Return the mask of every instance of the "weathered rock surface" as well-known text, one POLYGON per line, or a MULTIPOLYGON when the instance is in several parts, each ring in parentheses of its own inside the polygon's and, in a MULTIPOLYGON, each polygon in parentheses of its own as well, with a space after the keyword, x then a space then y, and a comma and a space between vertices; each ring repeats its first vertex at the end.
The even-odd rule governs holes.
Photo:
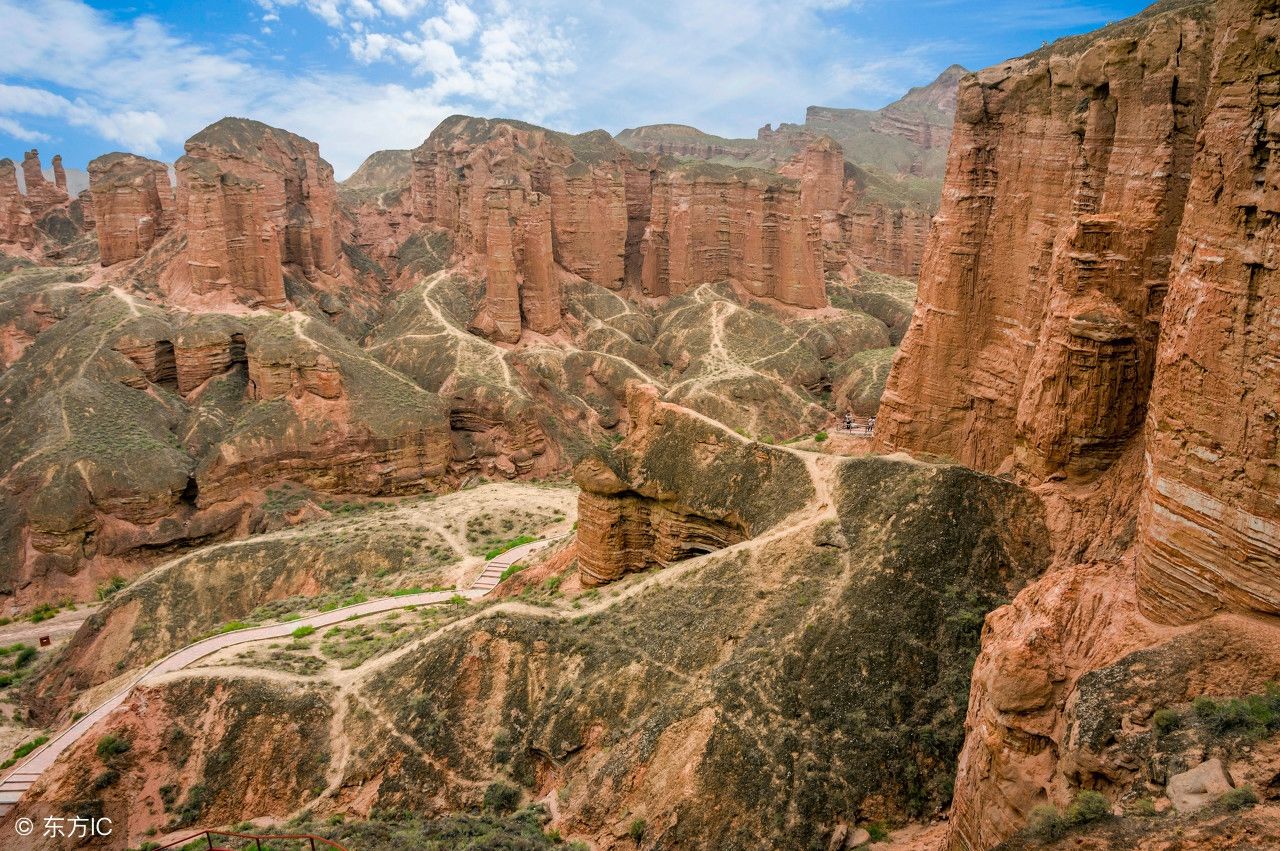
POLYGON ((178 211, 187 241, 183 261, 170 267, 166 289, 178 296, 189 289, 195 296, 280 308, 285 307, 284 269, 286 265, 308 279, 337 272, 340 249, 335 217, 336 191, 331 166, 320 157, 316 144, 291 133, 248 119, 224 118, 192 137, 186 144, 186 154, 178 160, 178 211))
POLYGON ((16 168, 13 160, 0 158, 0 243, 14 244, 29 251, 35 244, 35 232, 33 220, 17 181, 16 168))
POLYGON ((1125 675, 1132 712, 1123 723, 1145 731, 1160 700, 1184 704, 1199 694, 1255 693, 1275 671, 1272 615, 1280 611, 1280 558, 1275 463, 1275 337, 1266 323, 1276 239, 1267 200, 1273 181, 1269 122, 1275 108, 1276 12, 1264 1, 1169 2, 1096 33, 1065 40, 962 80, 943 202, 922 270, 919 301, 883 398, 875 437, 881 446, 952 457, 981 470, 1006 473, 1035 486, 1049 507, 1060 569, 991 617, 977 667, 951 822, 951 848, 989 848, 1021 827, 1033 807, 1048 801, 1064 807, 1076 788, 1096 788, 1119 794, 1139 782, 1162 788, 1167 780, 1136 745, 1114 745, 1121 732, 1083 729, 1115 715, 1114 696, 1098 694, 1098 681, 1125 675), (1194 643, 1177 646, 1157 623, 1203 620, 1223 608, 1259 618, 1246 623, 1221 614, 1196 627, 1194 643), (1147 652, 1145 669, 1116 661, 1147 652), (1170 660, 1158 675, 1149 669, 1164 653, 1170 660))
POLYGON ((884 444, 945 454, 984 470, 1002 470, 1016 461, 1037 475, 1086 474, 1106 467, 1143 421, 1154 359, 1160 311, 1205 100, 1213 31, 1201 15, 1172 13, 1151 16, 1112 37, 1076 38, 966 78, 961 85, 944 198, 921 276, 919 304, 887 390, 876 436, 884 444))
POLYGON ((583 584, 593 585, 617 579, 625 573, 644 570, 719 549, 758 534, 813 497, 813 489, 802 461, 787 451, 749 441, 680 407, 661 402, 654 388, 632 383, 627 396, 632 430, 625 441, 611 452, 590 457, 575 468, 574 479, 582 490, 579 502, 578 556, 583 584))
MULTIPOLYGON (((755 295, 806 308, 824 306, 819 219, 806 207, 800 182, 754 170, 677 167, 628 151, 601 131, 572 136, 513 121, 493 121, 457 116, 447 120, 414 152, 413 205, 419 221, 451 232, 464 255, 476 257, 491 281, 478 330, 499 341, 514 342, 524 327, 547 334, 560 328, 561 304, 556 266, 610 290, 628 287, 651 297, 677 295, 701 283, 733 279, 755 295)), ((809 192, 809 207, 829 202, 820 192, 809 192)))
POLYGON ((176 212, 174 194, 169 179, 167 166, 163 163, 124 153, 111 153, 93 160, 89 165, 90 189, 93 198, 92 219, 97 231, 101 263, 105 266, 140 257, 162 236, 174 226, 176 212))
POLYGON ((1139 586, 1143 610, 1162 621, 1199 618, 1219 607, 1280 615, 1280 468, 1276 449, 1280 436, 1280 373, 1276 372, 1280 337, 1275 324, 1280 282, 1280 101, 1273 82, 1280 60, 1275 41, 1280 31, 1274 8, 1263 2, 1220 4, 1207 112, 1193 163, 1185 220, 1179 235, 1157 355, 1147 434, 1149 469, 1140 529, 1139 586))

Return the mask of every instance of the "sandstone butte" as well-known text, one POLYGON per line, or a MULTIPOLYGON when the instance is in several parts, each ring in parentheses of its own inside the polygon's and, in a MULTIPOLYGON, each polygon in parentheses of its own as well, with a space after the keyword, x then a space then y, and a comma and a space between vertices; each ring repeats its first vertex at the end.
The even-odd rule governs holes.
POLYGON ((602 131, 572 136, 517 122, 453 116, 442 123, 412 155, 412 209, 419 222, 454 233, 460 251, 485 274, 488 284, 484 310, 474 327, 501 342, 517 342, 525 328, 547 335, 561 327, 561 268, 600 286, 652 297, 675 296, 702 282, 733 279, 754 295, 801 308, 825 307, 820 204, 834 204, 839 183, 820 188, 818 182, 839 180, 828 171, 804 170, 794 179, 759 170, 684 165, 628 151, 602 131))
MULTIPOLYGON (((1046 799, 1062 804, 1087 774, 1084 746, 1070 735, 1084 675, 1190 627, 1238 636, 1232 613, 1254 617, 1280 614, 1280 475, 1277 458, 1277 227, 1280 210, 1280 98, 1274 85, 1280 25, 1269 3, 1234 1, 1159 3, 1138 17, 974 74, 961 81, 943 199, 922 265, 918 305, 888 380, 874 436, 879 448, 947 457, 979 470, 1010 476, 1036 489, 1052 508, 1060 571, 1030 589, 992 618, 978 662, 951 823, 952 848, 987 848, 1009 835, 1046 799)), ((1188 665, 1219 688, 1255 689, 1274 672, 1275 659, 1224 662, 1205 654, 1188 665)), ((1114 762, 1096 770, 1125 774, 1114 762)))

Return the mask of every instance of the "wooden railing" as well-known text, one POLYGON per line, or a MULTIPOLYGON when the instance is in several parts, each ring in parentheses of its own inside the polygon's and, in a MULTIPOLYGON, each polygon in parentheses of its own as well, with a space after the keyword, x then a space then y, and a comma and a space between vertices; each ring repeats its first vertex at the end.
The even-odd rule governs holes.
POLYGON ((263 851, 262 841, 282 840, 303 841, 309 843, 310 851, 317 851, 317 849, 330 849, 334 851, 349 851, 345 847, 329 839, 309 834, 250 834, 217 830, 206 830, 188 836, 165 845, 156 847, 152 851, 165 851, 165 849, 181 849, 201 839, 205 840, 207 851, 212 851, 225 847, 214 842, 218 838, 231 838, 251 840, 255 843, 251 846, 245 846, 253 851, 263 851))

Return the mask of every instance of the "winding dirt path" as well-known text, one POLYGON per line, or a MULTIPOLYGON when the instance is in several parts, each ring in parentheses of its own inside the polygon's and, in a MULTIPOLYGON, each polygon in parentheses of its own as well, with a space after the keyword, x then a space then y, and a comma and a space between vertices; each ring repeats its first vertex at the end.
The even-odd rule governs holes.
POLYGON ((503 571, 520 559, 566 536, 535 541, 516 547, 488 561, 484 570, 469 589, 461 592, 450 590, 382 598, 286 622, 239 630, 214 636, 183 647, 154 663, 95 708, 64 729, 33 753, 0 782, 0 817, 6 814, 61 754, 81 738, 97 723, 123 704, 133 690, 140 685, 159 680, 227 647, 264 640, 286 638, 301 626, 321 628, 359 617, 408 607, 446 603, 457 593, 470 600, 485 596, 496 586, 503 571))

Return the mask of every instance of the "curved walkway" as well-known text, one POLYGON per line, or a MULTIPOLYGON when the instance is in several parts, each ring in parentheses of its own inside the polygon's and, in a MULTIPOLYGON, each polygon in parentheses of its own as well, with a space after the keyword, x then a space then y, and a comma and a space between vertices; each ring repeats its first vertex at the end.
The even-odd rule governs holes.
POLYGON ((0 783, 0 817, 4 816, 57 758, 101 720, 125 702, 133 689, 151 679, 183 668, 222 649, 250 642, 288 637, 301 626, 326 627, 354 618, 402 608, 448 602, 456 593, 471 600, 483 597, 496 587, 503 572, 522 558, 568 536, 567 534, 525 544, 511 549, 486 562, 485 568, 469 589, 461 592, 450 590, 382 598, 286 622, 238 630, 210 637, 176 650, 148 667, 107 699, 33 752, 0 783))

